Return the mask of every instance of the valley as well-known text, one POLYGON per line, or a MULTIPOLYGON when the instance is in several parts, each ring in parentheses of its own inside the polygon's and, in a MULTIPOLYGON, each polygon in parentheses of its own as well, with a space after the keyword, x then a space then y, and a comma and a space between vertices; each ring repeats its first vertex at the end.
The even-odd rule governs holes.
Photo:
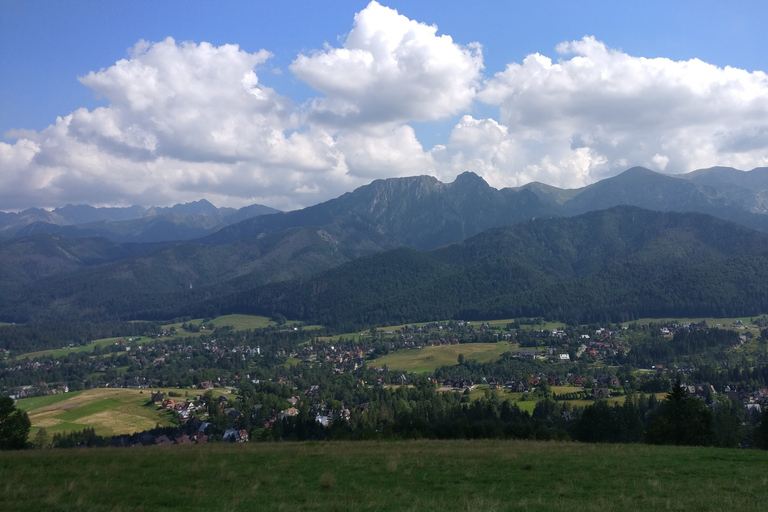
MULTIPOLYGON (((539 440, 561 443, 566 452, 594 442, 628 445, 692 445, 740 449, 768 448, 768 282, 768 234, 746 226, 764 213, 733 214, 734 202, 718 210, 700 176, 731 176, 723 170, 673 178, 632 168, 624 174, 578 191, 560 191, 540 186, 495 190, 475 175, 465 174, 449 185, 427 177, 380 180, 337 199, 299 211, 263 214, 235 222, 195 240, 133 242, 41 232, 0 242, 1 279, 6 291, 0 300, 0 388, 31 421, 26 440, 44 458, 51 448, 75 447, 168 450, 183 458, 188 444, 235 443, 264 446, 276 441, 337 442, 441 442, 459 451, 463 440, 527 441, 540 454, 539 440), (696 211, 675 212, 675 202, 658 202, 661 189, 685 188, 688 198, 706 197, 696 211), (628 193, 642 190, 656 198, 641 201, 628 193), (602 204, 604 197, 623 198, 618 204, 602 204)), ((329 469, 314 478, 322 493, 345 478, 329 469)), ((386 460, 387 474, 398 474, 401 462, 386 460)))

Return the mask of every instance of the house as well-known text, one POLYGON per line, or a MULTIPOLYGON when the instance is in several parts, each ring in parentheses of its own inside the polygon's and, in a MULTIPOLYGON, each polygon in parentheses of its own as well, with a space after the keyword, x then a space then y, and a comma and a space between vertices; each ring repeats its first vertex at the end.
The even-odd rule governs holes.
POLYGON ((185 444, 192 444, 192 442, 190 438, 186 435, 182 435, 182 436, 175 439, 173 443, 174 444, 180 444, 178 445, 185 444))
POLYGON ((164 397, 163 393, 158 392, 152 394, 151 397, 152 402, 156 404, 161 403, 164 401, 164 397))
POLYGON ((224 434, 222 438, 223 443, 224 442, 239 442, 239 438, 238 431, 234 429, 227 429, 224 434))
POLYGON ((191 441, 195 443, 196 444, 206 444, 208 440, 208 436, 204 434, 197 432, 199 433, 195 433, 190 436, 191 441))
POLYGON ((172 444, 172 443, 168 437, 164 435, 161 435, 154 440, 155 444, 161 446, 167 446, 172 444))
POLYGON ((223 412, 224 412, 224 414, 234 418, 238 418, 241 414, 241 412, 233 408, 225 408, 223 412))
POLYGON ((595 389, 593 394, 595 399, 602 399, 609 398, 610 396, 610 390, 607 388, 598 388, 596 389, 595 389))
POLYGON ((293 417, 299 414, 299 410, 293 407, 290 408, 283 411, 279 414, 280 419, 284 419, 289 417, 293 417))

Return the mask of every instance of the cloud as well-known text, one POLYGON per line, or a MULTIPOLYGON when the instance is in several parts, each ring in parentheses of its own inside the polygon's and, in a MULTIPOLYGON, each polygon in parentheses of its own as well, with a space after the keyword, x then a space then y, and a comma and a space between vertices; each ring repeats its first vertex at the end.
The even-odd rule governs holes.
MULTIPOLYGON (((539 179, 558 186, 581 186, 624 170, 630 165, 643 165, 656 170, 676 174, 719 164, 745 169, 768 164, 768 75, 760 71, 750 72, 729 67, 720 68, 696 59, 685 61, 636 57, 614 50, 590 36, 580 40, 559 44, 556 51, 564 57, 556 62, 540 54, 529 55, 520 64, 512 63, 490 80, 479 94, 479 100, 500 107, 500 118, 516 148, 514 157, 520 167, 508 169, 506 183, 520 183, 520 177, 539 179)), ((492 150, 484 158, 490 163, 496 154, 492 150)))
POLYGON ((312 103, 309 114, 311 119, 344 126, 363 124, 398 123, 435 120, 464 111, 471 106, 479 84, 483 64, 481 47, 476 43, 465 46, 457 45, 449 35, 436 35, 437 27, 419 23, 373 1, 363 10, 355 15, 355 21, 341 48, 326 48, 308 55, 299 55, 289 68, 297 77, 325 95, 312 103))
POLYGON ((284 207, 296 206, 292 199, 297 184, 286 181, 286 175, 300 181, 306 175, 332 171, 338 159, 332 148, 334 141, 325 133, 302 127, 291 100, 260 84, 255 69, 271 56, 265 49, 251 54, 234 45, 213 46, 208 43, 177 43, 171 38, 155 43, 139 42, 127 57, 110 67, 80 77, 80 81, 108 101, 109 105, 89 111, 82 108, 60 119, 40 133, 19 130, 17 143, 0 145, 3 171, 0 177, 0 202, 7 208, 23 208, 31 204, 55 206, 68 202, 99 204, 165 204, 204 197, 220 200, 220 204, 244 204, 267 198, 284 207))
POLYGON ((714 66, 698 60, 682 61, 631 56, 590 37, 558 45, 558 61, 536 53, 485 79, 480 44, 460 45, 433 27, 411 20, 373 1, 355 17, 343 44, 297 56, 288 69, 319 93, 302 106, 259 82, 259 72, 272 73, 269 51, 246 52, 237 46, 174 41, 140 42, 112 66, 80 77, 81 82, 107 101, 105 107, 75 110, 41 131, 13 130, 14 144, 0 142, 0 204, 7 209, 62 206, 67 203, 164 205, 206 198, 218 205, 241 206, 255 202, 289 210, 329 199, 379 178, 429 173, 447 182, 463 171, 475 171, 496 187, 519 186, 534 180, 562 187, 580 187, 639 164, 672 174, 720 164, 745 169, 768 165, 768 74, 714 66), (449 119, 459 118, 446 143, 425 149, 409 123, 449 119), (479 119, 470 115, 476 100, 498 107, 498 119, 479 119))
POLYGON ((410 126, 404 125, 383 133, 368 135, 358 131, 340 134, 337 139, 337 148, 344 159, 348 174, 370 181, 377 178, 434 174, 434 163, 430 154, 425 153, 415 134, 414 130, 410 126))

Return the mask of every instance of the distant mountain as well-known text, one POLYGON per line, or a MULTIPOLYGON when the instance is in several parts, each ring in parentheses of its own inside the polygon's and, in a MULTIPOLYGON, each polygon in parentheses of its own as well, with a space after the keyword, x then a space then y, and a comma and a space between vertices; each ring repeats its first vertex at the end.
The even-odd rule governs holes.
POLYGON ((54 233, 73 238, 104 237, 116 242, 151 243, 194 239, 210 234, 225 226, 254 216, 278 213, 275 209, 260 205, 252 205, 238 210, 230 208, 218 208, 205 200, 175 205, 171 207, 157 207, 145 208, 138 206, 123 208, 97 208, 85 205, 68 205, 50 212, 39 209, 30 209, 17 214, 1 213, 0 218, 0 238, 20 238, 39 233, 54 233))
POLYGON ((743 209, 758 214, 768 214, 768 168, 757 168, 747 172, 740 171, 732 168, 720 167, 708 168, 681 175, 680 178, 686 179, 698 184, 707 186, 717 190, 722 194, 740 203, 743 209))
POLYGON ((722 167, 696 171, 680 175, 665 175, 640 167, 634 167, 614 177, 605 179, 581 189, 564 190, 539 184, 530 184, 521 188, 533 191, 544 201, 558 206, 560 215, 574 215, 621 205, 629 205, 657 211, 700 212, 735 222, 750 228, 768 233, 768 168, 760 168, 747 172, 722 167))
POLYGON ((445 184, 430 176, 424 176, 378 180, 332 200, 297 211, 253 218, 225 228, 200 241, 215 244, 224 244, 263 233, 269 233, 292 227, 307 226, 320 226, 355 255, 362 255, 402 245, 420 249, 429 249, 456 242, 492 227, 511 225, 533 217, 544 217, 556 215, 556 211, 528 190, 494 189, 474 173, 467 172, 458 176, 454 182, 445 184))

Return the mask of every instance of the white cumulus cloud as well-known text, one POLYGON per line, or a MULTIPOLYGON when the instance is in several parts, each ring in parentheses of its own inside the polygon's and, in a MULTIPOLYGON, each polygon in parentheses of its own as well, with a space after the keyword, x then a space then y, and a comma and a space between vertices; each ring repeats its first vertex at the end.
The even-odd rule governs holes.
POLYGON ((435 120, 464 111, 470 106, 476 94, 483 66, 481 48, 477 43, 464 46, 455 43, 449 35, 436 35, 438 28, 411 20, 392 9, 382 6, 374 1, 355 16, 354 26, 346 38, 341 48, 326 48, 308 55, 299 55, 289 68, 296 76, 326 96, 314 101, 309 114, 315 119, 344 125, 435 120))
POLYGON ((300 181, 306 174, 332 170, 338 159, 326 134, 302 128, 291 100, 260 84, 255 69, 271 56, 265 49, 251 54, 234 45, 213 46, 208 43, 178 43, 170 38, 154 44, 140 42, 132 49, 130 57, 116 62, 113 66, 82 76, 80 81, 106 99, 110 105, 92 110, 80 109, 60 119, 40 133, 21 131, 15 145, 0 145, 3 171, 0 177, 0 202, 7 208, 22 208, 31 204, 53 207, 68 202, 99 204, 164 204, 207 197, 222 204, 241 204, 267 199, 286 208, 294 206, 292 196, 297 184, 286 181, 286 174, 300 181), (20 181, 24 195, 18 195, 20 181))
MULTIPOLYGON (((614 50, 591 36, 558 45, 557 50, 563 57, 556 62, 540 54, 529 55, 520 63, 512 63, 490 80, 479 94, 480 100, 500 107, 500 119, 517 148, 515 152, 520 167, 507 169, 507 183, 518 183, 521 176, 561 186, 581 186, 624 170, 630 165, 642 165, 658 171, 676 174, 719 164, 746 169, 768 164, 768 76, 762 71, 750 72, 729 67, 720 68, 696 59, 685 61, 636 57, 614 50)), ((491 151, 485 159, 492 162, 495 154, 491 151)))
POLYGON ((206 198, 218 205, 240 206, 257 202, 288 210, 329 199, 378 178, 431 173, 448 182, 464 171, 475 171, 496 187, 519 186, 534 180, 562 187, 580 187, 639 164, 671 174, 717 165, 747 169, 768 165, 768 74, 715 66, 699 60, 679 61, 631 56, 590 37, 558 45, 558 60, 536 53, 490 77, 484 77, 481 47, 476 43, 461 45, 432 26, 412 20, 374 1, 357 14, 341 45, 298 55, 288 69, 317 91, 317 97, 300 106, 260 82, 259 74, 272 55, 267 49, 250 53, 236 46, 174 41, 138 42, 127 57, 79 79, 107 102, 105 107, 75 110, 41 131, 15 130, 7 134, 15 143, 0 142, 0 204, 5 210, 61 206, 67 203, 164 205, 206 198), (425 149, 410 123, 448 119, 459 118, 446 143, 425 149), (498 118, 479 119, 472 115, 475 100, 498 107, 498 118))

